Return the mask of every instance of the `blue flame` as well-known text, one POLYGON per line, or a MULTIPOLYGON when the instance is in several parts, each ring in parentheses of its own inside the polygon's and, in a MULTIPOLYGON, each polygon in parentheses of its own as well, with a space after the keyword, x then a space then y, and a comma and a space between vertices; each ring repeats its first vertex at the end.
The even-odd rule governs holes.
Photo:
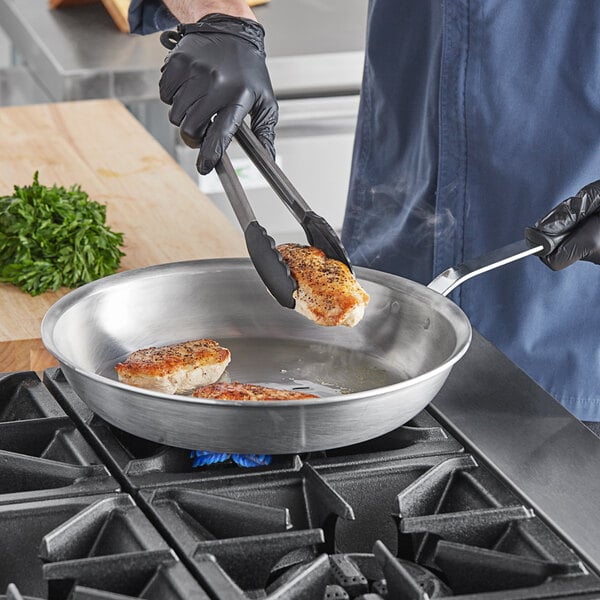
POLYGON ((272 458, 270 455, 260 454, 241 454, 219 453, 207 451, 196 450, 191 452, 190 456, 193 460, 193 468, 224 462, 230 459, 235 463, 241 467, 250 468, 270 465, 272 458))

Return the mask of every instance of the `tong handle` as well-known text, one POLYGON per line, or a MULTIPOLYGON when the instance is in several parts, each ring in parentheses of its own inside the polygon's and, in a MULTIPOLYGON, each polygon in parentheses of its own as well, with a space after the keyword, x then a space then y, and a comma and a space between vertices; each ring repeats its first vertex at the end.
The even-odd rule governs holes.
POLYGON ((344 262, 352 272, 352 266, 349 258, 339 238, 333 228, 324 218, 313 211, 259 141, 246 123, 242 122, 236 134, 236 140, 275 192, 292 213, 304 230, 309 244, 320 249, 329 257, 344 262))
POLYGON ((215 165, 215 169, 238 221, 244 233, 251 223, 257 221, 255 214, 248 200, 244 190, 227 153, 223 153, 221 160, 215 165))
POLYGON ((235 135, 236 139, 244 151, 268 182, 275 192, 291 211, 300 224, 305 219, 306 215, 311 209, 296 189, 259 141, 250 128, 245 122, 242 122, 235 135))

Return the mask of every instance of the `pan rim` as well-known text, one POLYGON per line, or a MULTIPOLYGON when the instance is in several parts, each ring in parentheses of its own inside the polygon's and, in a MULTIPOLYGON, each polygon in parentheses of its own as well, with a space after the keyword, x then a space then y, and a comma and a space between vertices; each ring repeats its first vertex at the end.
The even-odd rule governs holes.
POLYGON ((144 272, 149 273, 166 271, 177 272, 177 268, 185 269, 192 265, 212 266, 217 265, 230 269, 241 266, 246 267, 253 265, 249 258, 214 258, 172 262, 122 271, 86 284, 67 293, 49 308, 42 319, 41 328, 41 337, 46 348, 57 360, 61 366, 97 383, 121 390, 162 400, 190 404, 217 406, 258 407, 297 407, 333 404, 341 402, 348 402, 403 390, 433 378, 445 371, 449 373, 454 364, 462 358, 469 348, 472 340, 472 328, 468 318, 461 308, 449 299, 419 283, 399 276, 363 267, 354 267, 357 277, 363 274, 365 280, 390 287, 397 280, 407 283, 416 290, 444 305, 446 309, 457 315, 465 328, 462 339, 458 332, 456 344, 450 356, 438 366, 418 376, 392 384, 361 391, 318 398, 295 400, 263 400, 241 401, 204 398, 165 393, 126 384, 75 365, 54 345, 52 333, 59 319, 63 315, 83 297, 90 297, 102 292, 107 281, 122 283, 144 272))

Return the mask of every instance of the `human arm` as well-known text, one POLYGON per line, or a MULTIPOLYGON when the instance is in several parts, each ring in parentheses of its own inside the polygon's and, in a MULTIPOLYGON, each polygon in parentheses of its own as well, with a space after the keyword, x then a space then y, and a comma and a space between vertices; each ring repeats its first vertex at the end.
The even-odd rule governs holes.
POLYGON ((188 23, 195 22, 210 13, 221 13, 256 20, 254 14, 248 6, 245 0, 169 0, 165 2, 161 0, 130 0, 128 12, 129 29, 131 33, 145 35, 175 27, 180 23, 188 23))
POLYGON ((249 7, 246 0, 163 0, 163 2, 169 10, 173 16, 177 18, 180 23, 192 23, 196 22, 207 15, 213 13, 219 13, 231 16, 251 19, 256 20, 254 13, 249 7))
POLYGON ((526 229, 526 237, 530 243, 536 245, 541 244, 545 246, 547 254, 539 257, 545 264, 555 271, 561 270, 579 260, 600 264, 600 181, 596 181, 585 186, 575 195, 565 200, 552 209, 549 213, 536 222, 534 227, 526 229))
POLYGON ((197 167, 201 174, 207 174, 220 159, 243 119, 250 114, 252 130, 271 155, 274 156, 274 131, 278 116, 278 108, 265 62, 264 30, 243 0, 165 0, 170 12, 175 10, 175 16, 183 20, 176 31, 165 34, 160 38, 171 50, 163 66, 159 87, 161 99, 171 106, 168 119, 180 129, 181 138, 190 146, 199 148, 197 167), (208 12, 226 9, 229 13, 208 12))

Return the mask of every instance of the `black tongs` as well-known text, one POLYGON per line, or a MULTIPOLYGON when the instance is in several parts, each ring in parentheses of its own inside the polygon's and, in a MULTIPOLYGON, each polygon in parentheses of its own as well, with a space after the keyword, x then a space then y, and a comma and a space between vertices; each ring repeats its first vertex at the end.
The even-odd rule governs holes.
MULTIPOLYGON (((293 294, 297 287, 297 283, 291 275, 289 268, 276 248, 275 242, 258 222, 246 195, 228 156, 225 152, 215 168, 245 236, 247 248, 251 259, 258 273, 268 289, 278 302, 284 307, 295 308, 295 301, 293 294)), ((325 219, 312 210, 261 144, 248 125, 243 122, 236 134, 237 141, 248 156, 303 228, 309 244, 320 249, 330 258, 336 259, 345 264, 352 270, 352 266, 343 245, 332 227, 325 219)))

